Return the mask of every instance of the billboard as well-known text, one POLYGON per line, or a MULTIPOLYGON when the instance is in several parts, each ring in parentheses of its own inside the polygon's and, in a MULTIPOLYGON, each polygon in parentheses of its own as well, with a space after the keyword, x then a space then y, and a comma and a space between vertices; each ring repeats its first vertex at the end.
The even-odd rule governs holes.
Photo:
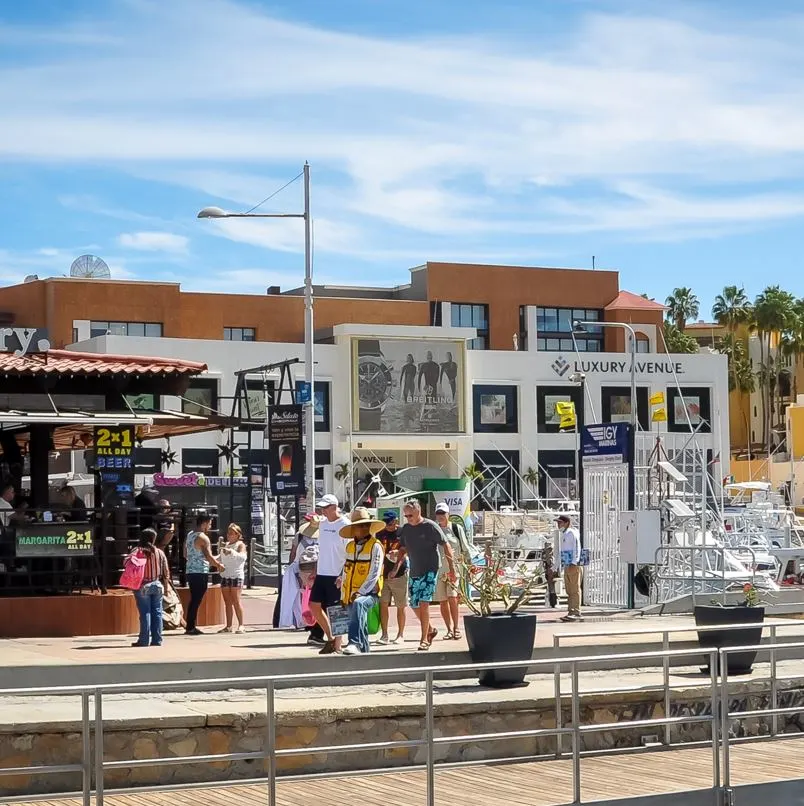
POLYGON ((304 495, 306 490, 305 483, 305 457, 302 439, 302 426, 303 410, 301 405, 275 405, 268 408, 269 459, 271 490, 274 495, 304 495))
POLYGON ((355 338, 352 343, 353 427, 356 432, 409 434, 424 433, 462 433, 465 429, 464 404, 465 374, 465 342, 456 340, 389 338, 355 338))

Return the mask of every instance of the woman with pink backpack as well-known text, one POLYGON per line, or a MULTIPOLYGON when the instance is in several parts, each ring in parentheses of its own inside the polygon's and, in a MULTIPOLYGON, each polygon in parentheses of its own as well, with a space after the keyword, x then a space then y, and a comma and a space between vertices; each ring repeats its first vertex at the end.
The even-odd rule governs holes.
POLYGON ((169 581, 169 570, 167 558, 163 551, 155 546, 157 535, 155 530, 149 528, 142 530, 139 547, 126 558, 121 585, 133 590, 139 613, 140 625, 139 639, 131 645, 136 647, 161 646, 163 623, 162 600, 169 581))

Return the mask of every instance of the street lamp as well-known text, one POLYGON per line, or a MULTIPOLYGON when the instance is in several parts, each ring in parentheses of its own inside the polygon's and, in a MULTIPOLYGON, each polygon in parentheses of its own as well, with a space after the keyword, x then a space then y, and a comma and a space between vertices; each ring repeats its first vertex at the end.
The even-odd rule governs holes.
POLYGON ((589 321, 582 321, 576 320, 573 324, 573 335, 581 335, 587 333, 587 327, 616 327, 629 331, 631 338, 630 350, 631 356, 631 370, 630 374, 631 398, 631 422, 634 433, 636 432, 638 423, 637 410, 636 379, 636 334, 634 328, 629 324, 617 322, 589 321))
POLYGON ((315 440, 314 373, 312 256, 311 218, 310 213, 310 164, 305 162, 303 170, 304 202, 304 213, 232 213, 215 206, 205 207, 196 215, 200 219, 256 218, 292 218, 304 220, 305 234, 305 286, 304 290, 305 310, 304 340, 305 352, 305 380, 309 386, 311 398, 307 406, 306 433, 307 497, 309 505, 313 503, 316 495, 315 484, 315 440))

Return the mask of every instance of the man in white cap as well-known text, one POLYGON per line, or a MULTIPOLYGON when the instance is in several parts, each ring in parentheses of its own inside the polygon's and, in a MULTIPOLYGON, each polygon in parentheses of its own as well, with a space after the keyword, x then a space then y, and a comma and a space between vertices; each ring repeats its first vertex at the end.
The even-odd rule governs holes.
POLYGON ((310 610, 324 632, 326 641, 319 654, 341 653, 341 636, 333 636, 327 608, 340 604, 341 592, 337 582, 342 574, 346 557, 346 540, 340 534, 341 529, 350 523, 350 519, 340 512, 338 498, 331 494, 326 494, 315 505, 320 509, 324 517, 319 526, 319 552, 316 576, 311 589, 310 598, 310 610))
POLYGON ((582 618, 580 610, 581 600, 582 569, 580 563, 581 544, 577 531, 571 527, 571 521, 568 515, 560 515, 557 519, 557 524, 561 537, 560 555, 563 572, 564 584, 568 600, 568 613, 561 620, 567 622, 578 621, 582 618))

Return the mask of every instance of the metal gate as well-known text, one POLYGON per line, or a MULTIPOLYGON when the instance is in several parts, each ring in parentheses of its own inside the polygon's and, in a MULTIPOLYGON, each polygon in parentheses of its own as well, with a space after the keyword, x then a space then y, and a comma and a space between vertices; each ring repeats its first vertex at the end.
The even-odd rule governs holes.
POLYGON ((589 554, 589 565, 585 568, 584 585, 584 601, 589 605, 617 607, 628 607, 627 587, 628 565, 621 560, 620 541, 620 513, 628 509, 628 465, 624 463, 611 464, 586 464, 583 469, 584 497, 583 543, 589 554))

